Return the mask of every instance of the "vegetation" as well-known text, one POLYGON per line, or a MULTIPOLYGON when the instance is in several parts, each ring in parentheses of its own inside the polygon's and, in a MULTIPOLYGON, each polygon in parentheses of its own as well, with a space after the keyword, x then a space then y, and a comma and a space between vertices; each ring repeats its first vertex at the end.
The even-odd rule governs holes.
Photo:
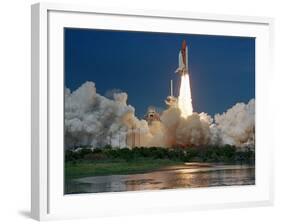
POLYGON ((86 161, 78 163, 67 163, 65 167, 65 177, 68 179, 83 177, 92 176, 104 175, 125 174, 142 173, 148 171, 155 170, 165 166, 178 164, 179 162, 168 160, 153 160, 146 160, 140 161, 142 160, 131 162, 98 162, 94 163, 90 162, 86 162, 86 161))
POLYGON ((125 174, 134 173, 140 173, 161 168, 168 165, 180 164, 184 162, 197 162, 220 163, 226 163, 230 164, 239 163, 254 163, 255 159, 255 155, 254 150, 247 149, 245 150, 239 150, 233 146, 228 145, 224 146, 207 146, 184 148, 174 148, 170 149, 155 147, 145 148, 143 147, 130 149, 128 148, 114 149, 109 146, 102 148, 92 150, 92 149, 85 147, 77 151, 67 150, 65 153, 65 178, 73 178, 98 175, 125 174))

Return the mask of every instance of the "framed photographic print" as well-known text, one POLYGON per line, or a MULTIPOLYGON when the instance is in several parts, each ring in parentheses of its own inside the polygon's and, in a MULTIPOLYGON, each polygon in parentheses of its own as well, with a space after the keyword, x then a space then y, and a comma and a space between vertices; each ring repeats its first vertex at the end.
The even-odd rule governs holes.
POLYGON ((271 136, 266 131, 271 119, 267 108, 272 74, 271 67, 272 32, 273 20, 268 18, 177 12, 113 9, 41 3, 32 6, 32 197, 32 217, 38 220, 160 212, 213 208, 255 206, 272 204, 273 198, 272 182, 273 178, 271 136))

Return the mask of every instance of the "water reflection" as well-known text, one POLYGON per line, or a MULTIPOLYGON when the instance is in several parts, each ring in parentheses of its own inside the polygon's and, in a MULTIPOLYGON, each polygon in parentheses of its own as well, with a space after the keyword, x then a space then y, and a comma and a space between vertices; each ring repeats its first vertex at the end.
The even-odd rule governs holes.
POLYGON ((65 194, 82 193, 113 192, 146 190, 183 188, 202 187, 221 186, 244 185, 251 185, 255 184, 255 170, 254 166, 244 165, 224 165, 200 163, 187 163, 180 166, 170 166, 160 170, 141 174, 123 175, 95 176, 70 180, 65 183, 65 194))

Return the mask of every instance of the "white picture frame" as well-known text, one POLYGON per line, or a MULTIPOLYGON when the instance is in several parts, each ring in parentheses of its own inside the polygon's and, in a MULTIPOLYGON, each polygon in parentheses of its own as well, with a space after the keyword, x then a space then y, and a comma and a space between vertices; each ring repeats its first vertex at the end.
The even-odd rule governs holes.
POLYGON ((273 204, 273 150, 271 136, 266 131, 272 119, 269 113, 269 99, 272 76, 273 19, 269 18, 180 12, 118 9, 104 9, 88 6, 83 6, 43 3, 39 3, 31 6, 32 21, 32 128, 31 205, 31 214, 34 219, 42 220, 122 215, 146 213, 183 211, 195 209, 201 209, 239 207, 269 205, 273 204), (256 184, 252 186, 242 186, 168 190, 132 192, 67 195, 63 195, 63 86, 63 27, 101 28, 105 29, 165 32, 178 32, 180 27, 182 33, 189 33, 240 36, 251 36, 256 38, 256 180, 256 184))

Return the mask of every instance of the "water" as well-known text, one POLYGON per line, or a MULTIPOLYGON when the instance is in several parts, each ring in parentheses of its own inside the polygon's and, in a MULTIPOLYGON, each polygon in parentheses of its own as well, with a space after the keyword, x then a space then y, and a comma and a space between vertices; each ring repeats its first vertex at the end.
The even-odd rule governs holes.
POLYGON ((96 176, 74 179, 66 181, 65 186, 65 194, 85 193, 114 192, 146 190, 172 189, 179 188, 190 188, 203 187, 222 186, 245 185, 251 185, 255 184, 255 167, 251 165, 224 165, 218 164, 196 163, 186 163, 182 165, 169 166, 159 170, 140 174, 120 175, 96 176))

